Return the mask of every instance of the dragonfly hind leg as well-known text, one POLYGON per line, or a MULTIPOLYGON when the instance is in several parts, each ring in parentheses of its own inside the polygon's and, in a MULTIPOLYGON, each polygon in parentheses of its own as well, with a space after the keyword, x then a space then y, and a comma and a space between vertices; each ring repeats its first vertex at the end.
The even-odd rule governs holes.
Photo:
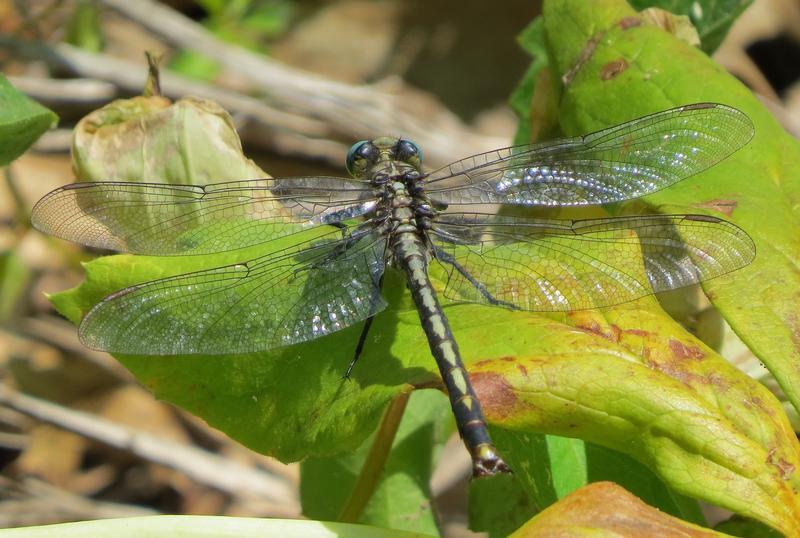
MULTIPOLYGON (((372 313, 366 320, 358 340, 354 354, 344 374, 342 375, 342 379, 349 380, 352 372, 362 352, 370 329, 376 314, 372 313)), ((383 288, 384 276, 381 274, 377 287, 373 292, 372 303, 374 305, 383 288)))
POLYGON ((375 316, 374 315, 367 318, 358 340, 354 354, 345 372, 342 376, 342 380, 349 380, 351 376, 352 371, 361 355, 368 334, 375 316))
POLYGON ((469 282, 473 285, 484 298, 487 303, 496 306, 500 306, 515 310, 519 310, 518 306, 508 302, 498 299, 492 295, 486 287, 480 282, 464 267, 456 261, 454 257, 442 249, 434 247, 434 257, 441 262, 449 264, 465 278, 469 282))

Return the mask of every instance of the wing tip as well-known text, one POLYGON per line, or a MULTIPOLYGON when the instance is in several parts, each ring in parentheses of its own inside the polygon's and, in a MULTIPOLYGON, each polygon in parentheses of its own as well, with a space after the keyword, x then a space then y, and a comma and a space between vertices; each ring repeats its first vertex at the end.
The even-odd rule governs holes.
MULTIPOLYGON (((741 138, 735 145, 736 149, 740 148, 745 145, 751 140, 755 133, 755 127, 751 118, 746 113, 735 107, 726 104, 715 102, 701 102, 684 105, 677 108, 681 112, 687 112, 699 110, 717 111, 726 115, 740 124, 739 131, 741 138)), ((737 138, 732 135, 731 138, 737 138)))

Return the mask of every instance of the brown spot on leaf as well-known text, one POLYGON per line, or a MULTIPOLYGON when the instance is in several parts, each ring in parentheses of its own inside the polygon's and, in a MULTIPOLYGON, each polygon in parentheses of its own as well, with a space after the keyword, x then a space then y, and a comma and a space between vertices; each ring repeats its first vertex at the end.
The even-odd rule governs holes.
POLYGON ((708 381, 712 386, 716 387, 718 393, 725 392, 730 388, 731 384, 729 380, 722 375, 715 372, 711 372, 707 377, 708 381))
POLYGON ((699 47, 701 42, 697 31, 688 17, 675 15, 661 8, 651 7, 640 12, 643 24, 654 26, 672 34, 681 40, 695 47, 699 47))
POLYGON ((640 18, 631 16, 633 17, 626 17, 622 19, 618 23, 621 29, 625 30, 636 27, 640 26, 642 24, 642 20, 640 18))
POLYGON ((482 366, 490 365, 496 361, 509 362, 514 362, 517 358, 513 356, 503 356, 499 357, 482 359, 473 363, 472 362, 472 367, 477 368, 484 367, 482 366))
POLYGON ((603 66, 601 70, 601 80, 606 81, 615 78, 620 74, 626 70, 629 66, 628 62, 623 57, 614 61, 610 62, 603 66))
POLYGON ((772 448, 768 454, 767 462, 778 470, 778 474, 782 479, 787 480, 793 475, 795 468, 796 467, 783 458, 777 456, 777 452, 775 448, 772 448))
POLYGON ((737 207, 739 201, 730 199, 714 199, 695 204, 694 207, 716 211, 726 215, 726 216, 730 216, 737 207))
POLYGON ((606 331, 601 325, 593 321, 587 322, 579 323, 574 326, 575 328, 588 333, 594 334, 610 341, 615 342, 619 342, 621 330, 617 325, 611 325, 606 331))
POLYGON ((763 399, 755 395, 751 395, 748 399, 743 400, 743 404, 748 407, 755 408, 759 410, 762 413, 769 416, 775 416, 775 411, 769 404, 765 403, 763 399))
POLYGON ((629 335, 638 336, 644 338, 649 337, 653 332, 641 329, 625 329, 621 332, 629 335))
POLYGON ((528 372, 527 368, 523 365, 521 364, 517 364, 517 368, 522 375, 526 377, 528 377, 528 372))
POLYGON ((589 39, 579 55, 575 63, 562 77, 562 82, 565 86, 569 86, 579 71, 589 60, 592 56, 597 45, 606 32, 600 32, 589 39))
POLYGON ((705 358, 706 354, 698 346, 692 345, 688 346, 682 342, 676 339, 670 338, 669 343, 669 347, 674 357, 679 360, 688 359, 700 360, 705 358))
POLYGON ((470 375, 470 378, 476 393, 481 403, 484 412, 488 420, 501 421, 506 417, 514 413, 518 399, 512 387, 503 376, 493 372, 477 372, 470 375))
POLYGON ((678 381, 687 386, 691 387, 701 385, 707 385, 709 382, 706 376, 685 370, 678 361, 670 361, 666 362, 661 362, 651 363, 649 366, 662 373, 678 381))
POLYGON ((795 313, 791 313, 786 316, 786 324, 790 331, 790 337, 795 348, 800 349, 800 321, 795 313))
POLYGON ((610 334, 613 342, 619 342, 622 333, 622 329, 617 325, 615 324, 611 324, 610 329, 610 334))
POLYGON ((782 458, 779 458, 776 467, 778 467, 780 474, 783 479, 788 480, 793 474, 795 469, 794 465, 793 465, 782 458))

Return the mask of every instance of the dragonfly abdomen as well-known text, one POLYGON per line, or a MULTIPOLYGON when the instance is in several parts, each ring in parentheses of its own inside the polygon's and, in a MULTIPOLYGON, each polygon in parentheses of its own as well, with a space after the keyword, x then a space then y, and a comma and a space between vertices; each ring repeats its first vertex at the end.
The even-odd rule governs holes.
POLYGON ((417 230, 395 233, 392 241, 394 260, 406 274, 409 288, 417 308, 422 326, 427 338, 431 352, 435 359, 448 394, 459 432, 472 455, 474 476, 485 476, 510 470, 499 455, 490 438, 480 404, 469 379, 447 319, 442 310, 427 273, 427 262, 426 247, 417 230))

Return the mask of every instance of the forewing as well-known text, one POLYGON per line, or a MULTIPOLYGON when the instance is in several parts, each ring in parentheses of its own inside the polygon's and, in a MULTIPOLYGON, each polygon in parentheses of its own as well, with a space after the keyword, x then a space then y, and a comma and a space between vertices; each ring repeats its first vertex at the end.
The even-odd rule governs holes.
POLYGON ((203 254, 225 251, 257 244, 309 227, 345 219, 369 211, 371 191, 366 184, 333 177, 300 177, 296 178, 262 179, 213 184, 202 186, 155 184, 123 182, 95 182, 70 184, 55 190, 43 197, 32 210, 32 221, 35 227, 45 233, 94 247, 139 254, 158 255, 203 254))
POLYGON ((652 293, 679 288, 713 278, 747 265, 755 256, 755 245, 744 231, 729 222, 713 217, 697 215, 658 215, 572 221, 518 218, 483 214, 444 214, 435 225, 431 235, 441 261, 449 275, 445 295, 450 299, 489 304, 499 304, 532 311, 563 311, 602 307, 623 303, 652 293))
POLYGON ((584 136, 539 144, 513 147, 477 155, 454 163, 430 174, 428 181, 428 192, 433 201, 448 204, 483 204, 500 203, 551 206, 574 206, 609 203, 636 198, 657 191, 714 165, 747 143, 754 133, 752 122, 745 114, 733 108, 718 104, 703 103, 683 106, 647 116, 584 136))
POLYGON ((230 354, 261 351, 310 340, 342 329, 367 318, 386 307, 378 283, 384 270, 384 240, 369 231, 342 241, 340 231, 332 231, 312 240, 239 264, 166 278, 130 287, 110 295, 94 307, 82 321, 79 331, 82 342, 89 347, 112 352, 137 355, 230 354))

